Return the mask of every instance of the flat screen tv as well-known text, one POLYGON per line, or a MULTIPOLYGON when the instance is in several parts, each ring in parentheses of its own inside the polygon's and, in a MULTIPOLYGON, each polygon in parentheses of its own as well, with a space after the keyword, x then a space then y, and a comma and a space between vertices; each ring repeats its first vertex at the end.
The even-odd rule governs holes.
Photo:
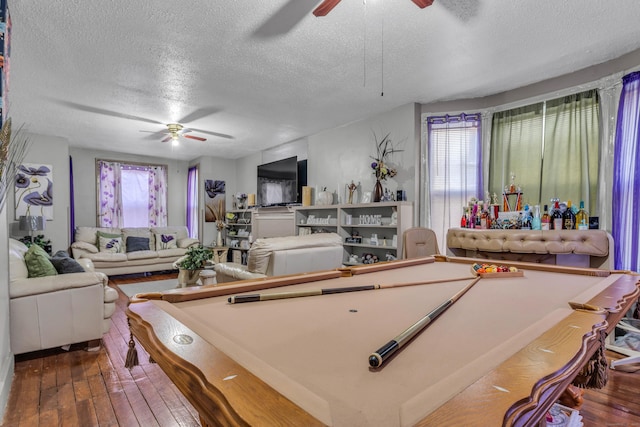
POLYGON ((301 185, 306 185, 306 160, 298 162, 296 156, 257 166, 257 204, 260 206, 269 206, 284 205, 300 203, 301 199, 301 185))

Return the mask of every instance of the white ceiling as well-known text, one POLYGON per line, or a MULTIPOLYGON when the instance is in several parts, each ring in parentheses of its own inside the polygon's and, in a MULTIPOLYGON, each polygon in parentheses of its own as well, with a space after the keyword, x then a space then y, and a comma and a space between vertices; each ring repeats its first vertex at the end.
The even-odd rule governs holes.
POLYGON ((316 18, 310 13, 320 0, 221 1, 197 0, 179 3, 174 0, 46 1, 12 0, 9 5, 12 18, 9 111, 15 126, 24 122, 31 132, 68 138, 70 146, 89 147, 136 154, 190 160, 202 155, 237 158, 410 103, 480 97, 527 85, 610 60, 640 48, 640 3, 636 0, 518 0, 436 0, 432 6, 420 10, 411 0, 344 0, 324 18, 316 18), (160 142, 163 136, 153 132, 164 131, 163 124, 178 121, 192 128, 234 136, 230 139, 194 131, 208 141, 182 140, 179 147, 160 142))

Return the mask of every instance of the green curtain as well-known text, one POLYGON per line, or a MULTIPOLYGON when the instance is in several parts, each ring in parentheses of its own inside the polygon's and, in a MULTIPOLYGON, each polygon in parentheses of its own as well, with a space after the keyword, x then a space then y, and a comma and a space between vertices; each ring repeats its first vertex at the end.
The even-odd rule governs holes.
POLYGON ((599 134, 599 100, 597 89, 549 101, 546 105, 544 159, 542 173, 541 198, 547 202, 553 197, 559 197, 562 201, 571 200, 576 207, 582 199, 589 213, 595 213, 597 205, 599 134))
POLYGON ((542 163, 542 155, 543 103, 539 103, 493 114, 489 168, 489 179, 488 192, 498 194, 499 201, 505 187, 511 184, 511 173, 515 173, 515 184, 521 187, 523 193, 523 202, 531 204, 538 204, 540 199, 539 183, 541 179, 542 163))
POLYGON ((563 201, 571 200, 576 207, 582 199, 590 213, 596 212, 597 200, 599 134, 599 101, 597 89, 584 92, 494 114, 492 125, 489 171, 489 192, 501 194, 505 186, 509 185, 511 171, 515 174, 515 183, 522 188, 524 202, 533 205, 550 203, 551 198, 558 198, 563 201))

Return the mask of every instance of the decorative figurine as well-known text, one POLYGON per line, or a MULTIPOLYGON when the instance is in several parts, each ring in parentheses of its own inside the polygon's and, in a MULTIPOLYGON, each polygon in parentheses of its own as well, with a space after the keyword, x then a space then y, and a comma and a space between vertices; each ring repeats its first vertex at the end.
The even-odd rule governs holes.
POLYGON ((359 187, 354 183, 353 179, 351 182, 352 183, 347 186, 348 192, 348 199, 347 203, 350 204, 354 203, 353 202, 353 197, 355 190, 359 187))

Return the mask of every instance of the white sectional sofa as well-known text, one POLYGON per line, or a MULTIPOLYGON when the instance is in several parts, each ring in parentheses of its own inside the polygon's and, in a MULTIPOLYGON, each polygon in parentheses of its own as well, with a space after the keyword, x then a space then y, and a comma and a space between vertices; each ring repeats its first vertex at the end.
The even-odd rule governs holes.
POLYGON ((88 259, 78 261, 86 272, 50 275, 43 277, 28 277, 29 273, 24 257, 28 249, 24 244, 14 239, 9 239, 9 268, 10 278, 9 287, 10 329, 11 349, 14 354, 18 354, 101 339, 103 334, 109 331, 111 324, 111 317, 115 310, 115 302, 118 297, 117 291, 107 285, 108 279, 105 274, 92 271, 92 264, 88 259))
POLYGON ((319 233, 310 235, 266 238, 260 238, 255 241, 248 252, 248 258, 247 265, 229 262, 215 263, 214 268, 217 282, 222 283, 241 280, 257 279, 266 277, 334 269, 342 266, 343 250, 341 237, 335 233, 319 233))
MULTIPOLYGON (((199 244, 199 240, 188 237, 187 227, 181 226, 176 226, 145 228, 107 228, 82 226, 76 228, 74 241, 71 245, 72 254, 75 259, 88 259, 92 261, 96 270, 109 275, 117 275, 169 270, 174 270, 173 263, 179 258, 185 254, 188 247, 199 244), (108 248, 100 245, 100 236, 121 236, 112 238, 112 245, 108 248), (133 248, 130 237, 136 239, 136 247, 133 248), (147 247, 143 246, 146 239, 147 247)), ((102 242, 110 240, 103 238, 102 242)))

